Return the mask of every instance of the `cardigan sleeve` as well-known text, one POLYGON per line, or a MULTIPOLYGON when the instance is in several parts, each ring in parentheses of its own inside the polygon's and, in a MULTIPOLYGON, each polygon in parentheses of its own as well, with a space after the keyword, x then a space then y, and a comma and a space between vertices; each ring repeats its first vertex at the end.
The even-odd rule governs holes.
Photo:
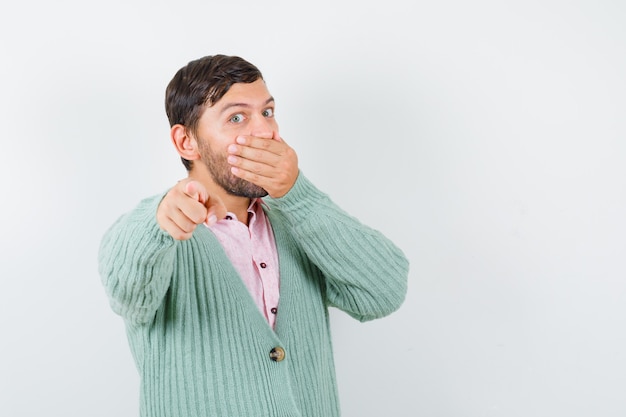
POLYGON ((367 226, 348 214, 331 201, 329 197, 314 186, 301 172, 292 188, 285 196, 276 199, 265 198, 270 208, 279 210, 288 221, 294 237, 311 261, 321 270, 325 279, 327 301, 331 305, 339 308, 360 321, 373 320, 387 315, 398 309, 406 298, 409 263, 402 251, 380 232, 367 226))
POLYGON ((158 226, 156 219, 156 211, 163 195, 159 195, 144 200, 132 211, 120 217, 106 232, 102 238, 98 254, 99 272, 112 309, 130 323, 143 324, 152 320, 169 287, 176 250, 176 241, 158 226))

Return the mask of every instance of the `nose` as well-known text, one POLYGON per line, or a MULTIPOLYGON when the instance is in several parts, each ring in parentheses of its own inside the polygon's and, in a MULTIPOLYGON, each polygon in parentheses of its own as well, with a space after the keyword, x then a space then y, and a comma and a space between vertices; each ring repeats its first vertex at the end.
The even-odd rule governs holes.
POLYGON ((275 120, 272 118, 268 118, 261 115, 252 118, 252 120, 250 125, 251 129, 250 135, 262 138, 269 139, 273 138, 276 130, 277 132, 277 126, 275 120))

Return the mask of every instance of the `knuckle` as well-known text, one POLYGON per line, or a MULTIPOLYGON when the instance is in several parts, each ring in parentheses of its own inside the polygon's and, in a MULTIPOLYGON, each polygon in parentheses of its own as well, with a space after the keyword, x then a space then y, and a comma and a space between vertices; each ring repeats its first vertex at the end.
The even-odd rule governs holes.
POLYGON ((186 224, 183 230, 184 230, 185 233, 189 233, 188 234, 193 232, 197 224, 196 222, 195 224, 195 219, 191 219, 191 221, 186 224))

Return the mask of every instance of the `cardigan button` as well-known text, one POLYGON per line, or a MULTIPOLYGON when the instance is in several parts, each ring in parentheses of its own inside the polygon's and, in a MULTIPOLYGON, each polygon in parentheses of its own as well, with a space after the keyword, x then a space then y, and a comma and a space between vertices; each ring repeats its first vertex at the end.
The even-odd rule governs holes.
POLYGON ((279 347, 276 347, 271 350, 269 355, 271 360, 278 362, 284 360, 285 356, 285 352, 283 348, 279 347))

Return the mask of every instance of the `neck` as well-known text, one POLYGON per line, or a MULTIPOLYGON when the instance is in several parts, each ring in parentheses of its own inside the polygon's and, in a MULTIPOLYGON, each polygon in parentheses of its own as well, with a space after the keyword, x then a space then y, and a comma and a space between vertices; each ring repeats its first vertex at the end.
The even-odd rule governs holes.
POLYGON ((248 226, 248 208, 251 202, 251 198, 245 197, 235 196, 226 192, 222 187, 215 182, 210 174, 204 170, 194 169, 189 173, 188 177, 200 182, 204 185, 210 197, 213 196, 217 197, 222 201, 225 206, 227 211, 232 213, 236 216, 238 220, 248 226))

